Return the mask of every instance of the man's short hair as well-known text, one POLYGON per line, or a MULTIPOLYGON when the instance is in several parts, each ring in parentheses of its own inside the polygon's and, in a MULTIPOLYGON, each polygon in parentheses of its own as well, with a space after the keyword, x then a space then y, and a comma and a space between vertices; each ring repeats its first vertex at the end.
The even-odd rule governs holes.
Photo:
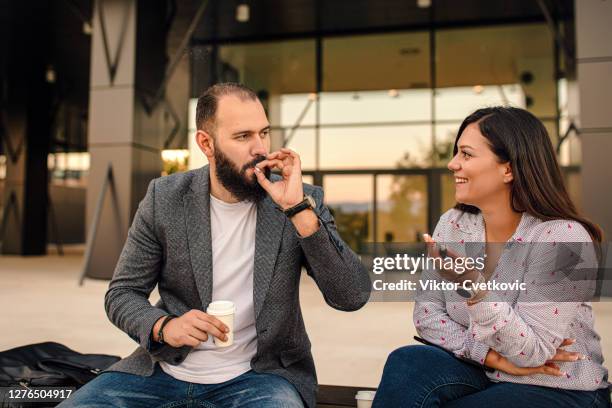
POLYGON ((202 95, 198 99, 196 110, 196 126, 198 130, 203 130, 212 135, 216 127, 215 118, 218 105, 218 101, 220 97, 230 95, 236 96, 242 100, 258 100, 256 93, 251 89, 241 84, 228 82, 226 83, 220 83, 213 85, 206 89, 202 95))

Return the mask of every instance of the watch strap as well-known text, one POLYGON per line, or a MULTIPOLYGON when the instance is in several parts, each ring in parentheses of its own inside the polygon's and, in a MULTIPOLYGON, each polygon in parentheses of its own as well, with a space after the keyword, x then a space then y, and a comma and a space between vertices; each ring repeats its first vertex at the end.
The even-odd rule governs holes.
POLYGON ((303 200, 299 203, 294 206, 287 209, 283 210, 283 213, 289 218, 293 217, 294 216, 305 209, 312 208, 312 206, 309 199, 305 196, 303 200))

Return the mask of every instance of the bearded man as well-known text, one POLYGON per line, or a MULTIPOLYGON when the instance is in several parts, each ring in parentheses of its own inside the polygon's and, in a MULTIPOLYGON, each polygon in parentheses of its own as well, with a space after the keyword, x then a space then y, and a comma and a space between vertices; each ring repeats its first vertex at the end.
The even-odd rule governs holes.
POLYGON ((198 100, 196 118, 198 145, 210 164, 198 169, 152 180, 137 212, 105 298, 105 309, 110 320, 139 344, 138 349, 79 390, 60 406, 157 407, 315 407, 317 379, 299 302, 299 284, 302 267, 315 280, 327 303, 337 310, 352 311, 361 308, 368 301, 371 286, 368 274, 356 255, 340 238, 329 210, 323 206, 323 189, 302 183, 300 155, 286 148, 270 154, 270 126, 264 108, 254 92, 241 84, 226 83, 211 86, 198 100), (235 307, 233 329, 216 317, 206 312, 210 303, 218 300, 231 301, 235 307), (149 302, 149 295, 157 284, 161 300, 154 305, 149 302), (225 343, 232 334, 233 340, 228 347, 220 347, 212 340, 225 343), (278 169, 281 175, 271 175, 271 169, 278 169))

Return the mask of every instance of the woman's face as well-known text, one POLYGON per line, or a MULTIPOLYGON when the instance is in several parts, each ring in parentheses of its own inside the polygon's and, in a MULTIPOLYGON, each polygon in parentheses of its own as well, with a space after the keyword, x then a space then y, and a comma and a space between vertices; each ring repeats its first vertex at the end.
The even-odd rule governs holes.
POLYGON ((472 123, 465 128, 457 142, 458 152, 448 164, 448 168, 455 174, 455 200, 460 203, 474 206, 482 210, 489 203, 498 204, 499 200, 508 197, 512 175, 509 163, 499 163, 497 156, 493 153, 487 140, 482 134, 477 123, 472 123))

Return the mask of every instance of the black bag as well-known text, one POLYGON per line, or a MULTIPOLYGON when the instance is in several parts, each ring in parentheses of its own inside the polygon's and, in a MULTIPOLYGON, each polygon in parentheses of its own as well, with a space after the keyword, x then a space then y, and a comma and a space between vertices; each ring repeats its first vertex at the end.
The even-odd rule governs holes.
POLYGON ((121 359, 117 356, 97 354, 82 354, 72 350, 61 344, 50 342, 46 342, 16 348, 0 352, 0 387, 28 387, 61 386, 78 388, 94 378, 101 372, 121 359))

